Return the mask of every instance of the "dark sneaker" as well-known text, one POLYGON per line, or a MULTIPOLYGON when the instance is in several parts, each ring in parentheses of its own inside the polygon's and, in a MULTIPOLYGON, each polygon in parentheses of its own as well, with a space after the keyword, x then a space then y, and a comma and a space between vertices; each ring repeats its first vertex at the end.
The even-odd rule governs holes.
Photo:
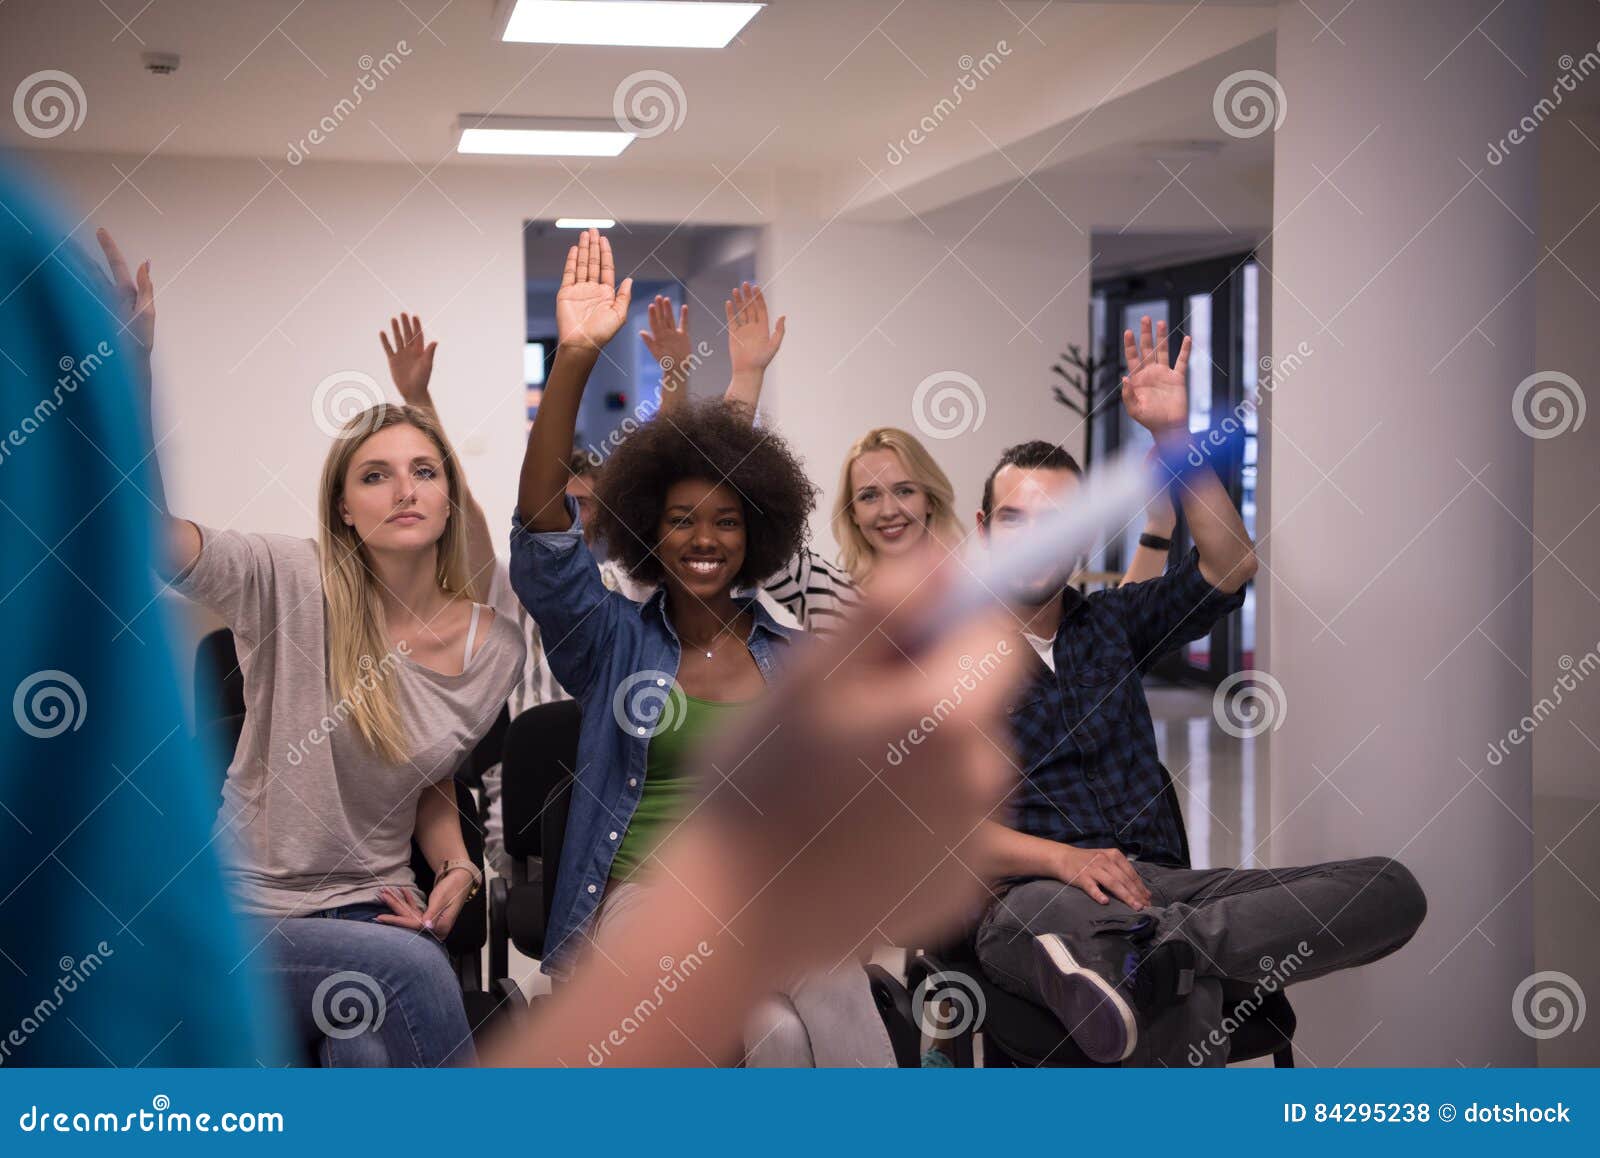
POLYGON ((1091 1060, 1102 1063, 1122 1062, 1131 1054, 1137 1042, 1137 1025, 1133 1009, 1128 999, 1104 977, 1075 958, 1061 937, 1055 934, 1042 934, 1034 937, 1036 981, 1045 1003, 1067 1029, 1075 1044, 1091 1060))
POLYGON ((1139 950, 1130 949, 1125 955, 1123 963, 1123 978, 1118 987, 1133 1005, 1141 1019, 1148 1020, 1157 1012, 1188 996, 1195 986, 1195 950, 1187 943, 1174 939, 1151 948, 1142 943, 1139 950))

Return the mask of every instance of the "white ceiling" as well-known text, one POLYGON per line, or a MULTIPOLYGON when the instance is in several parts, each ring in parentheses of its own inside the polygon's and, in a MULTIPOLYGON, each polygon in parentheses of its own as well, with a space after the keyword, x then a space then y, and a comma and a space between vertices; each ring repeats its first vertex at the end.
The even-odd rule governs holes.
POLYGON ((1029 0, 776 0, 726 50, 673 50, 501 44, 492 37, 493 0, 8 0, 0 5, 0 93, 11 93, 29 74, 49 68, 68 72, 82 84, 88 108, 81 128, 44 141, 27 136, 11 117, 0 118, 0 145, 55 150, 282 159, 357 86, 368 62, 393 52, 398 63, 323 142, 305 149, 313 160, 505 166, 558 163, 453 156, 454 126, 459 113, 610 118, 619 84, 644 69, 667 73, 684 92, 681 127, 635 143, 624 156, 591 164, 640 174, 670 170, 748 174, 802 171, 811 174, 824 204, 893 216, 950 202, 1017 176, 1016 165, 1043 171, 1122 147, 1198 133, 1227 140, 1210 120, 1211 62, 1265 43, 1269 61, 1272 9, 1246 6, 1045 4, 1029 0), (993 71, 961 94, 961 108, 896 165, 885 157, 990 52, 993 71), (172 77, 148 76, 139 60, 144 51, 176 52, 182 64, 172 77), (1162 93, 1140 107, 1137 94, 1162 93))

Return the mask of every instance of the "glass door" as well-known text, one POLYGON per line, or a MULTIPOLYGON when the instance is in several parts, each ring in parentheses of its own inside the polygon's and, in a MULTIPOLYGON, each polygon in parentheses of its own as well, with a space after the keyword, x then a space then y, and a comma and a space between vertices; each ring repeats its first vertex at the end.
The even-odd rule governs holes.
MULTIPOLYGON (((1255 534, 1256 434, 1254 406, 1258 349, 1258 268, 1249 255, 1241 255, 1097 282, 1095 286, 1095 316, 1106 328, 1096 337, 1102 349, 1121 355, 1123 330, 1138 332, 1142 316, 1169 323, 1169 360, 1186 336, 1193 340, 1188 373, 1190 431, 1214 444, 1210 462, 1244 516, 1247 529, 1255 534)), ((1217 626, 1210 634, 1157 663, 1154 673, 1174 681, 1216 683, 1254 661, 1254 592, 1247 589, 1245 609, 1217 626)), ((1090 428, 1097 457, 1126 447, 1140 453, 1151 445, 1151 436, 1130 419, 1113 395, 1090 428)), ((1105 549, 1103 565, 1106 570, 1124 570, 1137 547, 1143 523, 1130 526, 1105 549)), ((1181 559, 1193 546, 1180 510, 1171 559, 1181 559)))

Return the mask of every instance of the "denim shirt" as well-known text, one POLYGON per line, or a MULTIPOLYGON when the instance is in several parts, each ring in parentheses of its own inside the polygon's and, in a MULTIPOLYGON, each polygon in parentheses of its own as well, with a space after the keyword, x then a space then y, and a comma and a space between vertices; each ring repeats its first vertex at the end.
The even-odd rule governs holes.
MULTIPOLYGON (((681 706, 670 703, 681 656, 681 644, 668 615, 665 588, 659 588, 641 604, 606 588, 582 534, 575 501, 567 498, 572 528, 557 532, 529 532, 514 515, 509 573, 514 592, 540 628, 549 665, 562 686, 580 703, 582 715, 574 783, 551 911, 548 915, 543 970, 557 976, 569 970, 583 939, 579 935, 600 907, 616 850, 642 795, 650 735, 680 718, 681 706)), ((787 657, 792 636, 752 596, 735 601, 755 616, 746 644, 768 683, 787 657)))

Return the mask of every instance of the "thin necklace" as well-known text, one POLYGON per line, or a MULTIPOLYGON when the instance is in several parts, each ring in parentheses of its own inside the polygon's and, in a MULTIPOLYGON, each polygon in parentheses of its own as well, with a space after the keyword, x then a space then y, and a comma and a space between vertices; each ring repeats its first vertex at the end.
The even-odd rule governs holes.
MULTIPOLYGON (((719 639, 737 624, 738 615, 734 619, 720 629, 705 646, 704 656, 707 660, 711 659, 719 639)), ((700 645, 691 645, 695 651, 700 651, 700 645)))

